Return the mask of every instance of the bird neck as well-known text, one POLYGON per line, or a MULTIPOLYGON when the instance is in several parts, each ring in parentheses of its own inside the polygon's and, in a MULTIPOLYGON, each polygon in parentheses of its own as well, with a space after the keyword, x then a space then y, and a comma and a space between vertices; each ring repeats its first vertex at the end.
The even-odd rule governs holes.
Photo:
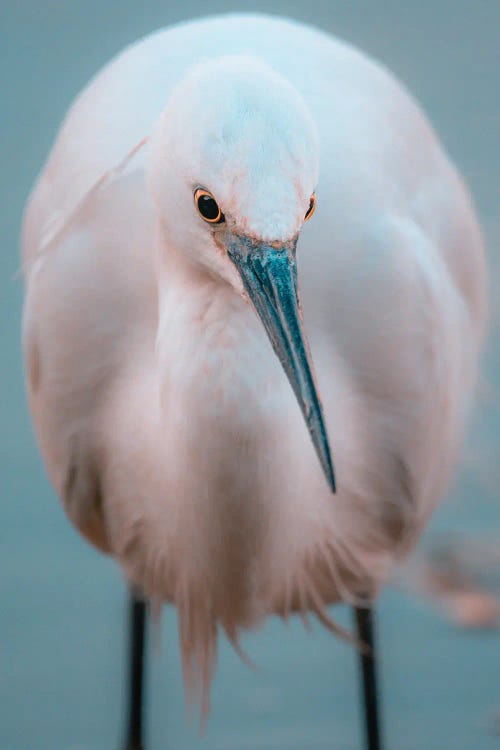
POLYGON ((255 411, 261 409, 263 397, 288 386, 263 329, 254 311, 229 284, 179 259, 174 252, 163 252, 159 276, 159 323, 157 337, 157 349, 161 380, 162 402, 170 421, 174 412, 179 418, 178 422, 185 424, 185 413, 193 414, 198 422, 197 430, 206 422, 207 429, 213 429, 215 421, 218 429, 236 430, 239 434, 255 423, 255 411))

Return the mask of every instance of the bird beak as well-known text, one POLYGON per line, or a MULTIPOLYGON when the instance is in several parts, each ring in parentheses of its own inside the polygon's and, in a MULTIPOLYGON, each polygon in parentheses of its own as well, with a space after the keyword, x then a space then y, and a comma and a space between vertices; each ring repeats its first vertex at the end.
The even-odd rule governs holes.
POLYGON ((322 406, 316 386, 314 369, 302 322, 302 316, 297 287, 297 277, 295 253, 296 240, 277 247, 254 241, 246 237, 233 235, 228 243, 228 255, 238 270, 249 297, 266 330, 274 350, 280 361, 296 396, 324 473, 331 491, 335 493, 335 480, 333 466, 322 406))

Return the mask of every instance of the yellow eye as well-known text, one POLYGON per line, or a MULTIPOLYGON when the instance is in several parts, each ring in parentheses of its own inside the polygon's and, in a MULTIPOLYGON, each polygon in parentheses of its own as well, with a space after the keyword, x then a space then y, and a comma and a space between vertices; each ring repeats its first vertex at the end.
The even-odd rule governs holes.
POLYGON ((316 205, 316 196, 314 192, 310 198, 310 202, 309 207, 305 215, 304 221, 308 221, 314 213, 316 205))
POLYGON ((225 218, 212 194, 203 188, 197 188, 194 194, 194 199, 196 207, 200 215, 207 223, 218 224, 225 222, 225 218))

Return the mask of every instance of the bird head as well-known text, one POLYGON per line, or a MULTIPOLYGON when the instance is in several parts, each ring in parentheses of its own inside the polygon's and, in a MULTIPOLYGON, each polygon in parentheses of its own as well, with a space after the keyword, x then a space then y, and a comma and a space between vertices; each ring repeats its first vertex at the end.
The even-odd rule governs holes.
POLYGON ((335 483, 329 445, 311 357, 303 327, 298 290, 295 252, 300 229, 314 213, 319 166, 319 140, 315 125, 303 99, 289 82, 261 60, 245 56, 229 56, 197 63, 173 91, 152 135, 148 160, 148 182, 158 210, 163 233, 170 248, 175 248, 177 257, 230 285, 252 305, 260 318, 296 395, 329 485, 335 492, 335 483))

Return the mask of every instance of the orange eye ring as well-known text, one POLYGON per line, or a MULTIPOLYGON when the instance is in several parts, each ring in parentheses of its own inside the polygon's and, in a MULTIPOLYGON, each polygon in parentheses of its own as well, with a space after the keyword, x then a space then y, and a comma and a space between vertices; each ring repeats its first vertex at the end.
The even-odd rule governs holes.
POLYGON ((314 212, 316 207, 316 195, 317 194, 313 193, 310 199, 310 202, 309 207, 305 215, 304 220, 304 221, 308 221, 310 219, 314 212))
POLYGON ((194 197, 194 201, 199 214, 204 221, 211 224, 219 224, 225 222, 225 217, 213 195, 208 191, 202 188, 195 189, 194 197))

